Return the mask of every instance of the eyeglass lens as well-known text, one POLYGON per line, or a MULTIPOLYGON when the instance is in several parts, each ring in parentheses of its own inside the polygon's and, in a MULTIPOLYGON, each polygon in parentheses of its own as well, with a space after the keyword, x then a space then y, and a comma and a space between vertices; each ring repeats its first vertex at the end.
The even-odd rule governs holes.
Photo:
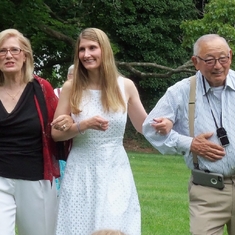
POLYGON ((13 55, 16 55, 20 53, 21 51, 21 49, 16 47, 12 47, 8 49, 6 48, 4 48, 0 49, 0 55, 5 55, 9 52, 8 51, 13 55))

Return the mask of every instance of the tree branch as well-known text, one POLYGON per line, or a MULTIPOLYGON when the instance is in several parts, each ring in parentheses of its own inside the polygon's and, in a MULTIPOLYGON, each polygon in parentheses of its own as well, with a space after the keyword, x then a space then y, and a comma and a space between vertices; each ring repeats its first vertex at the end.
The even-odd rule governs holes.
POLYGON ((45 25, 41 25, 43 26, 39 26, 42 31, 46 33, 46 34, 55 38, 61 41, 63 41, 72 45, 73 46, 74 46, 76 41, 70 37, 66 36, 66 35, 61 33, 57 31, 52 29, 49 27, 45 25))
POLYGON ((167 78, 176 73, 180 73, 185 72, 191 74, 195 73, 195 70, 191 61, 191 59, 184 64, 174 69, 175 68, 172 68, 160 65, 155 63, 135 62, 122 62, 118 61, 116 62, 117 66, 126 68, 129 71, 136 75, 144 78, 145 77, 152 77, 163 78, 167 78), (160 69, 168 71, 165 73, 149 73, 143 72, 135 68, 136 67, 151 67, 160 69))

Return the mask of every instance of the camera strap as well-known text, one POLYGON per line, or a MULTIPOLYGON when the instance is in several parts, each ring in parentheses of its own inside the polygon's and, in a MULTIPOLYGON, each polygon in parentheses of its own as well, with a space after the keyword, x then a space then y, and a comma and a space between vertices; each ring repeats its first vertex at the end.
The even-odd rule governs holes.
MULTIPOLYGON (((190 136, 193 137, 194 137, 194 127, 195 109, 195 105, 196 87, 196 75, 195 75, 191 77, 190 78, 190 86, 189 103, 188 107, 189 109, 188 113, 189 119, 189 124, 190 136)), ((198 159, 196 154, 194 153, 192 153, 193 157, 193 161, 194 167, 195 169, 199 169, 198 159)))
MULTIPOLYGON (((206 97, 209 105, 212 116, 217 130, 219 128, 216 121, 213 111, 212 111, 208 96, 206 90, 205 84, 205 80, 204 76, 202 76, 203 82, 203 86, 206 97)), ((222 128, 222 111, 220 114, 220 125, 222 128)))
MULTIPOLYGON (((194 128, 195 110, 195 106, 196 86, 196 77, 195 75, 191 77, 190 78, 190 89, 188 111, 189 120, 189 124, 190 136, 193 137, 194 137, 194 128)), ((221 127, 219 128, 210 105, 209 99, 206 92, 204 77, 203 76, 203 81, 204 89, 208 103, 210 107, 211 112, 215 125, 217 129, 217 136, 220 140, 222 146, 224 147, 228 145, 229 144, 229 140, 227 136, 226 131, 222 126, 222 113, 221 111, 220 118, 220 123, 221 127)), ((192 153, 193 157, 193 161, 194 167, 195 169, 199 169, 199 165, 197 155, 194 153, 192 153)))

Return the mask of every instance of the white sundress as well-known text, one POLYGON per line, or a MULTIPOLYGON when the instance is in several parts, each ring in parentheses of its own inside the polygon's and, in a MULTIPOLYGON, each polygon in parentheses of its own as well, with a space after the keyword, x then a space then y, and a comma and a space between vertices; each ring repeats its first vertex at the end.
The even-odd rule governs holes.
MULTIPOLYGON (((120 230, 128 235, 140 235, 141 220, 140 217, 140 207, 137 193, 128 157, 123 146, 123 139, 127 117, 127 113, 122 111, 114 113, 115 112, 104 113, 102 108, 101 99, 101 91, 97 90, 89 90, 83 98, 81 105, 83 111, 78 116, 72 115, 75 121, 80 121, 94 116, 99 115, 109 121, 109 128, 105 132, 91 129, 86 130, 84 135, 78 134, 73 140, 73 145, 67 161, 64 177, 62 181, 61 190, 59 198, 59 205, 56 235, 89 235, 96 230, 105 229, 116 229, 120 230)), ((118 82, 125 100, 124 85, 123 78, 119 76, 118 82)))

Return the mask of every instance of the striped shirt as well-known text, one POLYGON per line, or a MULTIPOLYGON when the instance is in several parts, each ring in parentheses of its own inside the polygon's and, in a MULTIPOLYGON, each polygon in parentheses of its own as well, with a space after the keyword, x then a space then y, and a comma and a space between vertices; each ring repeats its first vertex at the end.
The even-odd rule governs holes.
MULTIPOLYGON (((230 144, 225 147, 226 154, 222 159, 215 162, 212 162, 202 157, 198 156, 199 165, 200 169, 223 174, 225 176, 235 175, 235 71, 229 69, 229 73, 227 76, 225 85, 219 93, 218 89, 210 86, 205 79, 206 94, 204 90, 202 75, 199 70, 196 74, 196 89, 195 108, 194 131, 194 136, 208 132, 213 132, 214 134, 209 140, 215 143, 220 144, 220 143, 216 134, 216 126, 212 116, 211 109, 213 113, 217 124, 221 128, 221 122, 226 131, 230 144), (208 104, 207 96, 209 100, 208 104)), ((189 128, 188 107, 190 87, 190 78, 185 78, 167 89, 166 93, 158 102, 154 108, 149 114, 143 124, 143 134, 150 143, 163 154, 179 154, 184 156, 187 166, 191 169, 193 169, 193 158, 190 149, 193 137, 190 137, 189 128), (165 117, 173 121, 174 125, 173 128, 167 136, 157 134, 154 128, 149 125, 152 118, 165 117)))

